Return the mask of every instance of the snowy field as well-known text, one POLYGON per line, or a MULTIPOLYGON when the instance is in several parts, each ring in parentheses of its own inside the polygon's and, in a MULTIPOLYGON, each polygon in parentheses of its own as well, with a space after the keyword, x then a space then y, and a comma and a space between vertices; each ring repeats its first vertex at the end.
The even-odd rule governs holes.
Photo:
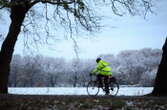
MULTIPOLYGON (((73 88, 71 87, 44 87, 42 88, 9 88, 9 93, 17 94, 32 95, 87 95, 87 93, 86 88, 80 87, 73 88)), ((118 96, 127 95, 125 96, 130 96, 143 95, 151 92, 153 88, 151 87, 122 87, 119 89, 118 96)), ((99 95, 103 95, 103 91, 101 90, 99 94, 99 95)))

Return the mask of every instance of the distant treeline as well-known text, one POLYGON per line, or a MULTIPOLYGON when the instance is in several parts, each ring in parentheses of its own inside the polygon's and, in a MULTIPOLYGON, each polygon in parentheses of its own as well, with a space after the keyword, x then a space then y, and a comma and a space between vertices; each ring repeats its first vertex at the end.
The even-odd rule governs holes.
MULTIPOLYGON (((95 60, 97 58, 93 59, 80 59, 78 60, 74 59, 70 61, 66 61, 65 59, 61 58, 57 58, 45 57, 40 55, 34 56, 28 56, 14 55, 13 58, 11 65, 11 71, 10 75, 9 86, 14 87, 44 87, 67 86, 74 86, 72 87, 81 86, 86 86, 86 85, 89 80, 89 74, 95 66, 96 65, 95 60)), ((103 59, 111 64, 112 71, 114 76, 118 79, 119 83, 125 85, 151 86, 153 85, 154 80, 161 57, 162 53, 160 49, 156 49, 144 48, 146 49, 136 50, 131 50, 123 51, 116 55, 109 54, 101 55, 102 59, 103 59)))

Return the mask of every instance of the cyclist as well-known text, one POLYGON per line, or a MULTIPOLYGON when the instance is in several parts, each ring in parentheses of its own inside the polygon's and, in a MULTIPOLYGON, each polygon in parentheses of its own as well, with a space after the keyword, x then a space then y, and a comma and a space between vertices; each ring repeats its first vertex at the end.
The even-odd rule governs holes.
POLYGON ((110 64, 104 61, 100 58, 97 58, 96 61, 97 65, 95 69, 91 72, 91 76, 93 74, 97 75, 97 78, 99 82, 99 86, 102 87, 103 87, 103 84, 105 84, 105 91, 107 96, 109 93, 109 79, 112 75, 111 68, 109 65, 110 64))

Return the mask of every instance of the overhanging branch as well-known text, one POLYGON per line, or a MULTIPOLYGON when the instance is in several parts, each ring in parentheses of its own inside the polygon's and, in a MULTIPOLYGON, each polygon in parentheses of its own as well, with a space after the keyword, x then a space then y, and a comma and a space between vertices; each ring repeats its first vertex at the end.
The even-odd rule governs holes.
POLYGON ((54 5, 58 5, 71 4, 75 2, 75 0, 68 1, 60 0, 36 0, 33 2, 37 2, 48 3, 54 5))

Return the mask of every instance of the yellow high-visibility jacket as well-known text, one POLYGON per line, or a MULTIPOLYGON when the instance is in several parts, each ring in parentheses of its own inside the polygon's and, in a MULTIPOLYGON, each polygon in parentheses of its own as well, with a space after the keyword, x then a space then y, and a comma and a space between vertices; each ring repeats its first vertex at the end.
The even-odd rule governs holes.
POLYGON ((93 71, 92 73, 95 74, 108 75, 112 75, 111 68, 109 65, 110 64, 102 60, 100 60, 97 64, 97 66, 93 71))

